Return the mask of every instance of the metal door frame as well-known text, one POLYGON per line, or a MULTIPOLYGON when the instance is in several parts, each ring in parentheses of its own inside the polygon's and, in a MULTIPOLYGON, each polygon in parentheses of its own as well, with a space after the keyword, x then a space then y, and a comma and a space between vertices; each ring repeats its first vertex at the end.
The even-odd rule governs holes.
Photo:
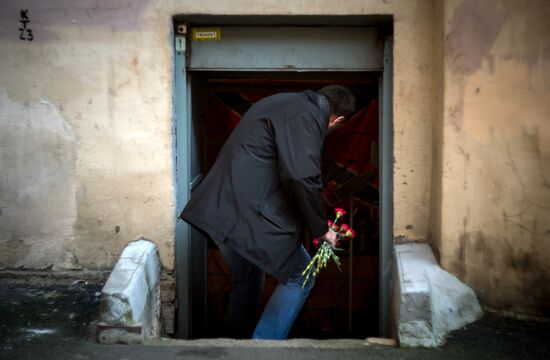
MULTIPOLYGON (((187 28, 176 25, 174 37, 174 115, 174 169, 176 201, 174 217, 177 296, 177 338, 191 338, 193 317, 190 305, 193 291, 191 284, 192 269, 191 264, 191 227, 177 217, 190 197, 191 177, 191 162, 189 156, 192 144, 191 137, 193 133, 191 114, 191 84, 186 67, 186 54, 188 54, 187 28)), ((393 36, 387 36, 384 43, 383 69, 379 93, 381 106, 380 111, 380 214, 379 289, 379 335, 389 337, 391 332, 390 315, 390 290, 393 244, 393 102, 393 36)))
POLYGON ((393 36, 387 36, 384 42, 384 53, 383 57, 384 67, 380 84, 379 95, 380 99, 379 116, 380 122, 379 131, 380 151, 379 156, 380 160, 380 188, 379 192, 380 208, 380 218, 379 263, 379 335, 383 337, 390 337, 391 333, 390 313, 391 301, 391 278, 393 243, 393 225, 394 221, 393 212, 393 97, 393 36))
POLYGON ((189 154, 191 149, 190 137, 191 111, 190 107, 191 101, 190 81, 186 70, 186 60, 187 46, 186 29, 177 29, 174 38, 174 64, 175 68, 174 87, 174 125, 173 129, 174 139, 174 167, 176 203, 175 210, 175 254, 177 297, 177 327, 176 338, 190 338, 190 325, 191 314, 189 310, 189 305, 191 296, 190 277, 191 264, 189 260, 191 254, 190 237, 191 230, 189 225, 178 218, 180 212, 189 199, 190 195, 190 162, 184 154, 189 154), (181 324, 188 324, 186 327, 181 324))

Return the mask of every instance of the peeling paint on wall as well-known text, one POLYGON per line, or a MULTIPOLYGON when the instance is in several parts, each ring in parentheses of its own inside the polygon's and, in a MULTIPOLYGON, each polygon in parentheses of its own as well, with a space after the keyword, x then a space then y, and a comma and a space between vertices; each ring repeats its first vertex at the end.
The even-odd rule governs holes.
POLYGON ((19 39, 18 26, 17 21, 22 11, 26 11, 28 16, 32 16, 34 41, 50 41, 61 40, 61 36, 53 28, 57 26, 72 27, 76 32, 79 26, 109 28, 113 31, 138 31, 142 26, 142 13, 151 0, 112 0, 108 1, 86 0, 73 1, 69 0, 8 0, 2 2, 2 12, 0 12, 0 38, 14 41, 19 39))
POLYGON ((461 131, 463 126, 464 106, 462 93, 468 75, 476 72, 481 66, 483 60, 487 60, 492 68, 494 59, 490 56, 490 51, 508 16, 508 10, 500 0, 489 0, 481 2, 470 0, 461 3, 453 13, 446 39, 446 47, 445 56, 450 70, 457 75, 452 84, 457 87, 457 98, 454 104, 450 105, 447 110, 449 122, 456 131, 461 131))
POLYGON ((46 268, 61 260, 64 249, 74 244, 74 224, 76 219, 75 178, 76 143, 73 129, 63 118, 57 109, 45 99, 41 103, 23 104, 11 100, 4 89, 0 89, 0 166, 1 171, 0 178, 0 267, 46 268))
POLYGON ((491 62, 490 51, 508 17, 508 10, 501 0, 488 0, 480 1, 470 0, 461 3, 454 12, 450 24, 450 30, 446 39, 448 48, 447 53, 450 69, 454 72, 464 75, 469 75, 476 71, 481 67, 481 63, 483 59, 489 59, 491 62))

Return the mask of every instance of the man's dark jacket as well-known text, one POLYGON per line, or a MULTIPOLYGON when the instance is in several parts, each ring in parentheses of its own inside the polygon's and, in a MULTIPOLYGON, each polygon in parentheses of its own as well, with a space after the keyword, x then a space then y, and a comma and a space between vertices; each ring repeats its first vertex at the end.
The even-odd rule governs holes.
POLYGON ((207 176, 194 192, 180 217, 205 232, 216 242, 222 242, 285 284, 295 262, 303 225, 308 225, 313 238, 324 235, 328 229, 326 219, 323 213, 322 186, 320 163, 322 147, 327 130, 329 117, 329 105, 326 97, 311 91, 299 93, 283 93, 264 98, 253 105, 244 115, 224 145, 207 176))

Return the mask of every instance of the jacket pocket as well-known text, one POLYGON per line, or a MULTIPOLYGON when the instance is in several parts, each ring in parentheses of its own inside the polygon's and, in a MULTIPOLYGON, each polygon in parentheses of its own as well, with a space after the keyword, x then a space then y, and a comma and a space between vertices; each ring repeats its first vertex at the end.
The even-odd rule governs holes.
POLYGON ((291 219, 285 218, 281 216, 276 214, 274 210, 269 207, 269 205, 265 205, 260 211, 261 216, 277 227, 281 230, 288 232, 293 232, 297 230, 298 226, 297 222, 296 222, 291 219))
POLYGON ((264 218, 281 230, 288 232, 294 232, 298 229, 299 223, 297 218, 295 217, 294 212, 286 200, 282 198, 280 193, 275 193, 273 197, 272 195, 263 205, 259 212, 262 216, 264 218))

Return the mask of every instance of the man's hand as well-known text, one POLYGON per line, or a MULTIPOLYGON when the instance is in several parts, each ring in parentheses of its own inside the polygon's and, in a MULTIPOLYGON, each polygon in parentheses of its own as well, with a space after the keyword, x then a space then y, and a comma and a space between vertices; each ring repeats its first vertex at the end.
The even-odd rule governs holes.
POLYGON ((329 228, 328 232, 324 235, 323 234, 322 239, 332 244, 333 247, 335 247, 337 242, 337 233, 333 231, 333 230, 329 228))

